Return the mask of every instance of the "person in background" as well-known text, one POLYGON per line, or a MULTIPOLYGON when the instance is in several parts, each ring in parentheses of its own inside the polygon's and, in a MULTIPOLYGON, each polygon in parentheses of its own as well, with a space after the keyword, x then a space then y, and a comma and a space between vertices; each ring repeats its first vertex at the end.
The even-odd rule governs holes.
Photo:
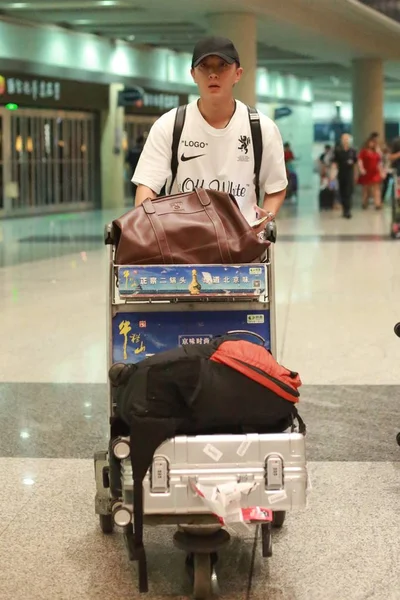
POLYGON ((382 158, 378 143, 378 135, 374 133, 368 138, 358 156, 358 165, 360 174, 358 182, 362 187, 362 209, 368 208, 369 200, 372 195, 376 211, 380 210, 382 206, 381 190, 382 174, 382 158))
POLYGON ((336 147, 333 154, 332 163, 332 173, 335 168, 337 174, 337 178, 339 189, 339 194, 343 211, 343 217, 349 219, 352 217, 351 211, 352 207, 352 198, 354 190, 355 174, 355 170, 357 163, 357 152, 351 145, 351 139, 349 134, 343 133, 340 142, 336 147))
POLYGON ((289 142, 284 143, 284 157, 287 168, 294 162, 295 158, 294 154, 292 150, 289 142))
POLYGON ((324 148, 324 152, 319 157, 320 176, 321 184, 325 179, 325 178, 329 176, 333 157, 332 147, 330 144, 326 144, 324 148))
POLYGON ((373 140, 376 144, 376 150, 382 157, 383 151, 381 147, 381 143, 380 134, 377 132, 372 132, 369 137, 369 139, 373 140))
POLYGON ((382 195, 382 203, 384 203, 387 192, 390 182, 392 178, 392 172, 390 154, 390 149, 388 145, 384 143, 382 150, 382 191, 381 189, 382 195))
MULTIPOLYGON (((384 181, 382 192, 382 197, 384 201, 386 195, 389 187, 390 186, 392 190, 397 188, 389 185, 393 182, 393 186, 398 186, 397 182, 400 177, 400 137, 396 137, 387 147, 387 151, 386 158, 389 164, 387 168, 387 175, 384 181)), ((393 199, 393 195, 394 191, 391 191, 390 200, 391 202, 393 199)))
POLYGON ((400 137, 396 137, 392 142, 390 146, 390 152, 389 157, 394 174, 396 176, 400 177, 400 137))
POLYGON ((331 207, 335 210, 341 210, 342 205, 339 199, 337 175, 337 168, 332 168, 333 157, 334 155, 334 149, 330 144, 326 144, 323 152, 318 159, 320 176, 320 188, 324 188, 328 186, 332 191, 334 195, 333 206, 331 207))

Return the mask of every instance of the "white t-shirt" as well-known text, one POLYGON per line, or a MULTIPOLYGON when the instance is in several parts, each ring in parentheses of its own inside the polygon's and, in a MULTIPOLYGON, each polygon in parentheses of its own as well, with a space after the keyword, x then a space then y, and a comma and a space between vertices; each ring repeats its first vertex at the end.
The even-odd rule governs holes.
MULTIPOLYGON (((189 192, 197 188, 213 189, 233 194, 243 214, 249 222, 254 221, 256 199, 254 175, 254 158, 248 110, 245 104, 237 100, 235 113, 225 129, 216 129, 209 125, 202 116, 195 101, 187 106, 186 118, 179 145, 177 174, 171 193, 189 192)), ((159 118, 152 127, 132 179, 135 184, 145 185, 158 194, 167 180, 166 190, 169 194, 171 178, 172 137, 177 108, 173 109, 159 118)), ((287 186, 287 182, 282 139, 278 128, 270 118, 260 113, 260 120, 263 144, 263 154, 260 175, 260 189, 269 195, 284 190, 287 186)))

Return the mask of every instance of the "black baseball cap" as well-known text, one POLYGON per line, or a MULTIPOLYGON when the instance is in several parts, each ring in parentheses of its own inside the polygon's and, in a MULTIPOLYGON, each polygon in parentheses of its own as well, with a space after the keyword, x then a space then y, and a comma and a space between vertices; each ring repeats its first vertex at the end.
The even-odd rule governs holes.
POLYGON ((238 53, 232 41, 223 37, 206 37, 199 41, 194 48, 192 60, 192 68, 198 66, 207 56, 217 56, 223 59, 229 64, 237 63, 240 67, 240 61, 238 53))

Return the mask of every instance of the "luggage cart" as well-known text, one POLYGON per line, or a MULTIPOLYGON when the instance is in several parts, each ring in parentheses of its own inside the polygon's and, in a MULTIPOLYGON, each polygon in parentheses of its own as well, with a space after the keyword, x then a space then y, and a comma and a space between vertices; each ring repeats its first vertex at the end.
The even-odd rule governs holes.
MULTIPOLYGON (((107 318, 108 340, 108 368, 117 363, 134 363, 163 350, 186 344, 204 344, 215 336, 231 331, 260 338, 276 356, 273 243, 276 238, 275 223, 269 223, 267 229, 268 239, 271 243, 262 262, 248 265, 196 265, 122 266, 115 264, 115 240, 112 224, 105 228, 105 241, 109 252, 107 318)), ((144 482, 144 526, 173 525, 179 527, 174 536, 174 545, 186 553, 186 565, 192 574, 194 598, 208 598, 212 592, 218 550, 229 541, 230 535, 193 490, 192 484, 213 478, 219 481, 254 481, 257 489, 249 495, 249 505, 261 507, 268 503, 270 518, 260 523, 263 557, 272 556, 272 527, 282 527, 287 510, 305 507, 308 481, 305 456, 304 434, 293 431, 282 434, 179 437, 166 442, 156 451, 151 468, 144 482), (231 460, 218 465, 214 461, 225 453, 231 460), (214 449, 205 456, 205 448, 214 449)), ((95 453, 94 461, 96 484, 95 512, 99 517, 101 530, 106 534, 112 533, 115 525, 123 530, 130 560, 139 560, 139 590, 147 592, 147 569, 135 555, 133 524, 133 481, 130 461, 129 428, 116 416, 109 383, 109 407, 110 438, 108 450, 95 453)))

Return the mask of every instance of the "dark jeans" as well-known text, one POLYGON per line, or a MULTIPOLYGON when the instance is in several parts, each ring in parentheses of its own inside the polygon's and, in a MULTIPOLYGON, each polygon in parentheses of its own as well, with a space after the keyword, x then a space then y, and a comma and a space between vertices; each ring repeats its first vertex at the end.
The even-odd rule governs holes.
POLYGON ((352 199, 354 188, 353 176, 347 177, 338 177, 339 190, 339 194, 343 208, 343 213, 347 214, 351 212, 352 204, 352 199))

